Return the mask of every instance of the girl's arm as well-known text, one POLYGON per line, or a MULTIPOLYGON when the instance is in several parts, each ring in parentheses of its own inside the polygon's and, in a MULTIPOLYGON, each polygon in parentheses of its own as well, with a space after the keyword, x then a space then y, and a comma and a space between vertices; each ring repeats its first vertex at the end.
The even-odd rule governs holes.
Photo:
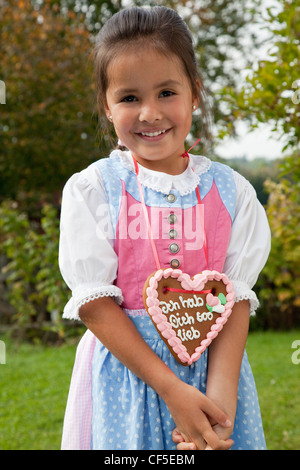
MULTIPOLYGON (((232 427, 224 428, 214 421, 210 419, 210 423, 215 431, 221 439, 228 439, 232 433, 236 410, 238 384, 242 359, 248 334, 249 322, 249 301, 239 301, 233 308, 232 313, 223 329, 218 336, 214 339, 209 348, 208 361, 207 385, 206 396, 212 400, 216 405, 226 413, 232 423, 232 427)), ((178 429, 175 429, 173 433, 173 440, 178 443, 178 450, 187 450, 192 448, 192 442, 187 440, 181 436, 178 429)))
POLYGON ((249 301, 245 300, 236 303, 229 318, 220 335, 216 337, 209 348, 208 365, 207 396, 211 399, 227 413, 232 423, 234 423, 237 401, 237 393, 241 364, 248 334, 249 324, 249 301))
POLYGON ((131 321, 111 297, 104 297, 82 305, 80 309, 80 318, 87 327, 115 357, 119 360, 138 377, 150 386, 160 395, 167 405, 180 433, 188 440, 195 443, 198 449, 205 447, 203 439, 214 449, 228 449, 232 443, 218 438, 209 421, 217 422, 222 426, 227 427, 231 425, 226 414, 208 398, 195 388, 181 381, 148 346, 131 321))

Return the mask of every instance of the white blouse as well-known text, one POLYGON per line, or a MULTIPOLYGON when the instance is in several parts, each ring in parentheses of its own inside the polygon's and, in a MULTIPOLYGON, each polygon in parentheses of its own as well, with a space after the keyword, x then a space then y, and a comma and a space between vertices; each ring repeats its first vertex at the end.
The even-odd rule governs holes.
MULTIPOLYGON (((64 309, 63 318, 79 319, 78 311, 82 305, 99 297, 112 296, 118 304, 122 304, 123 298, 121 290, 113 284, 117 274, 118 258, 113 248, 114 242, 112 225, 109 216, 108 201, 96 166, 92 165, 79 173, 74 174, 67 182, 63 191, 60 230, 59 263, 62 276, 73 294, 64 309)), ((223 272, 234 282, 236 301, 250 300, 250 314, 254 313, 259 304, 256 294, 252 289, 257 280, 259 274, 266 262, 270 249, 270 231, 265 211, 256 196, 255 190, 245 178, 234 171, 234 178, 237 190, 237 199, 230 240, 223 272)), ((193 191, 199 183, 202 175, 208 171, 212 162, 205 157, 190 155, 189 165, 183 173, 175 176, 155 171, 139 166, 139 179, 143 185, 167 195, 171 189, 178 189, 183 196, 193 191)), ((124 166, 134 172, 133 164, 129 152, 113 151, 110 158, 120 157, 124 166)))

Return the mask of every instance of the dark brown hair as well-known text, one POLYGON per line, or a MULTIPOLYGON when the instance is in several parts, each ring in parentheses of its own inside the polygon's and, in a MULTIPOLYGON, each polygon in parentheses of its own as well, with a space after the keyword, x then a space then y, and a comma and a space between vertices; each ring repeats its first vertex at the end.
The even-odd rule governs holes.
POLYGON ((110 18, 102 28, 96 38, 94 56, 97 102, 99 117, 103 116, 104 105, 108 86, 107 71, 110 62, 120 54, 125 53, 130 46, 138 50, 143 47, 153 47, 160 53, 170 56, 170 52, 180 58, 190 83, 193 95, 198 96, 200 108, 202 112, 202 133, 206 138, 210 136, 210 113, 207 107, 206 93, 201 76, 197 68, 197 63, 191 34, 186 24, 175 10, 162 6, 151 7, 133 7, 121 10, 110 18), (201 84, 199 90, 197 82, 201 84))

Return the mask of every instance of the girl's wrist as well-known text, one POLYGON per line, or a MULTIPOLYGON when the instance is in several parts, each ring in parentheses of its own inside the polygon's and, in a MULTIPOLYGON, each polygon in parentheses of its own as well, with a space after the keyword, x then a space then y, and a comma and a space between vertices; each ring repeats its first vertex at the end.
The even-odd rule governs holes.
POLYGON ((232 423, 234 422, 236 412, 237 402, 237 390, 230 385, 232 384, 227 384, 223 383, 222 386, 217 387, 207 388, 206 395, 209 398, 221 409, 227 414, 232 423))
POLYGON ((172 401, 176 396, 178 388, 182 382, 173 372, 169 369, 168 373, 164 374, 164 376, 160 378, 162 379, 158 381, 157 380, 157 385, 155 388, 155 390, 158 394, 165 402, 168 406, 169 401, 172 401))

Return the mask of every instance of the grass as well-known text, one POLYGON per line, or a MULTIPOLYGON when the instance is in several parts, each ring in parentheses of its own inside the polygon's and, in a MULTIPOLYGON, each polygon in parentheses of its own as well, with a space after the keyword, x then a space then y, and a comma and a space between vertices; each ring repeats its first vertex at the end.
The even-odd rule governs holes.
MULTIPOLYGON (((60 448, 63 419, 74 358, 76 345, 66 345, 59 347, 36 346, 27 344, 18 345, 6 343, 6 365, 0 364, 0 450, 55 450, 60 448)), ((294 351, 291 347, 293 341, 300 340, 300 331, 278 332, 250 333, 247 342, 247 352, 255 376, 260 402, 268 448, 272 450, 292 450, 300 448, 300 396, 299 392, 300 376, 300 366, 292 363, 291 356, 294 351)))
POLYGON ((292 343, 296 340, 300 340, 300 330, 295 330, 287 332, 272 332, 250 333, 248 337, 247 346, 248 357, 254 374, 258 392, 267 444, 269 450, 300 450, 300 395, 299 391, 300 383, 300 363, 295 365, 292 361, 292 354, 296 352, 292 347, 292 343))
POLYGON ((25 344, 17 347, 9 343, 6 347, 6 365, 0 365, 0 450, 54 450, 60 448, 61 434, 64 413, 76 346, 48 347, 25 344))

